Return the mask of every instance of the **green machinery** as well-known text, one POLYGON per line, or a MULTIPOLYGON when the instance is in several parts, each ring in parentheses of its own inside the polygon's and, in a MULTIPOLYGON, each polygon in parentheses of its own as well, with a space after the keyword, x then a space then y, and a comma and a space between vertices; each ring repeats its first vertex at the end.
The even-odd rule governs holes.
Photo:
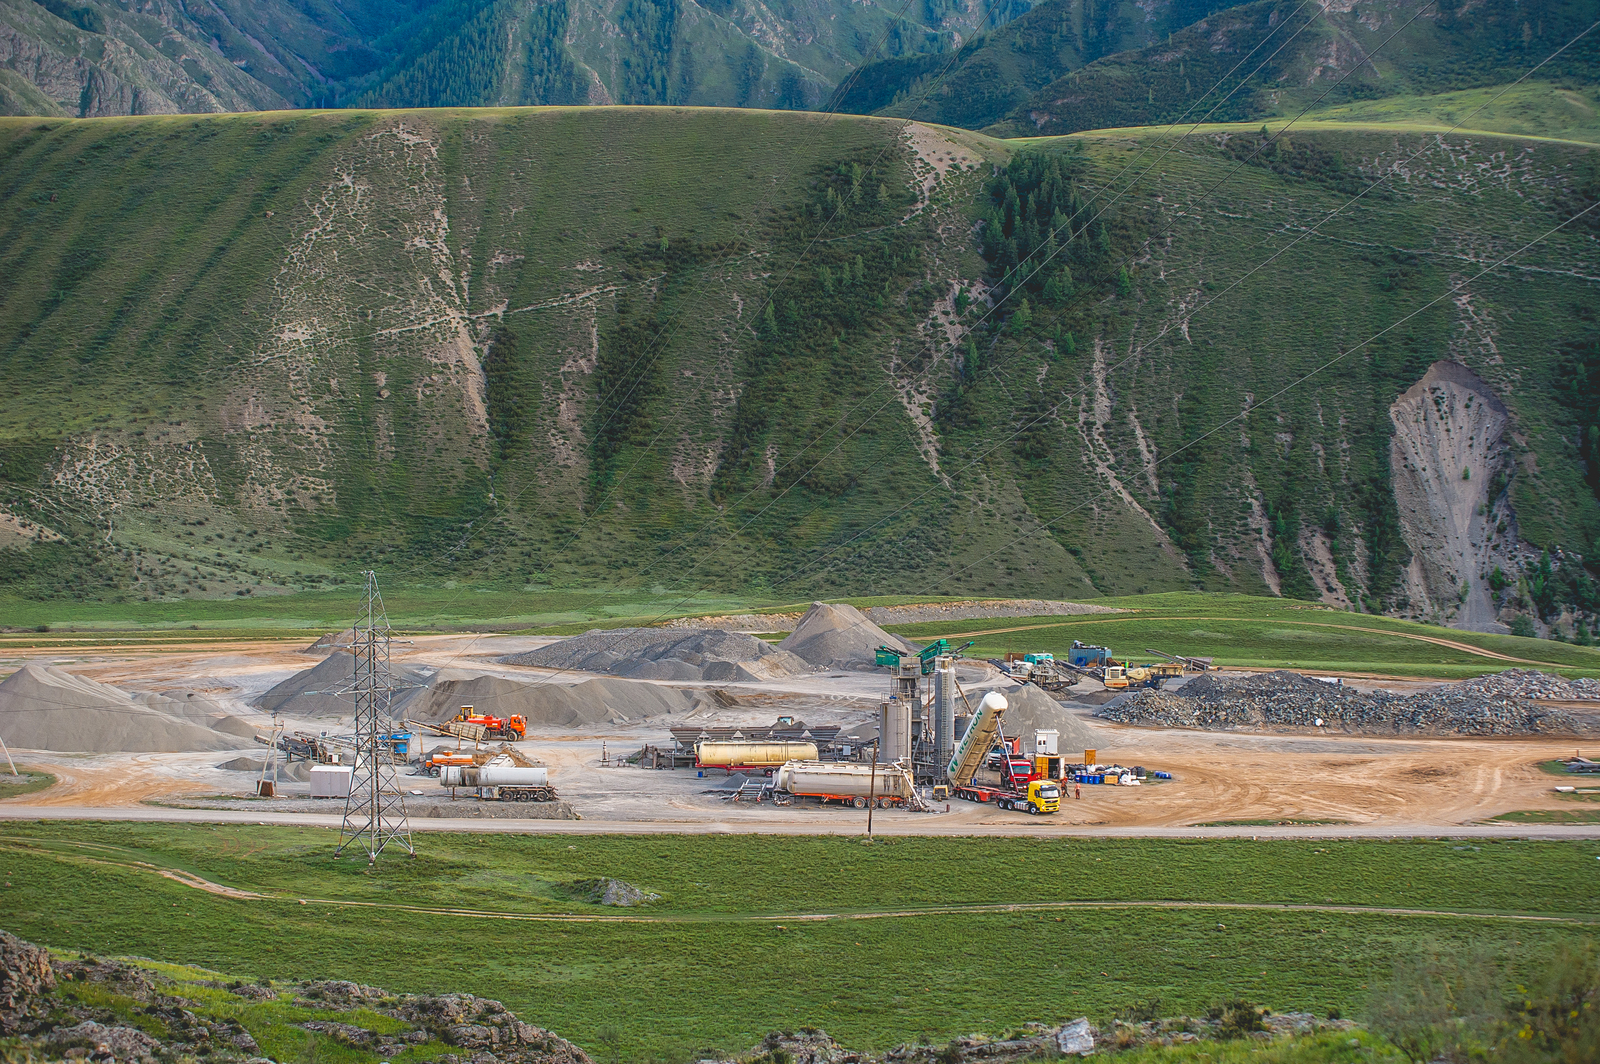
MULTIPOLYGON (((958 647, 953 647, 949 639, 940 638, 923 647, 920 651, 914 652, 919 662, 921 675, 927 676, 932 673, 936 659, 942 656, 960 657, 964 651, 974 645, 975 641, 970 641, 958 647)), ((875 649, 875 663, 880 666, 894 668, 901 667, 904 658, 912 656, 886 646, 881 646, 875 649)))

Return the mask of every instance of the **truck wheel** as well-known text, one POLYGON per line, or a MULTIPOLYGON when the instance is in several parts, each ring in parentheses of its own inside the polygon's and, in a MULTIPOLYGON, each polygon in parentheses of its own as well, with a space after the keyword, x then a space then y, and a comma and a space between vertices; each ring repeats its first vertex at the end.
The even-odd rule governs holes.
POLYGON ((866 798, 858 796, 851 801, 853 806, 858 809, 865 808, 867 804, 866 798))

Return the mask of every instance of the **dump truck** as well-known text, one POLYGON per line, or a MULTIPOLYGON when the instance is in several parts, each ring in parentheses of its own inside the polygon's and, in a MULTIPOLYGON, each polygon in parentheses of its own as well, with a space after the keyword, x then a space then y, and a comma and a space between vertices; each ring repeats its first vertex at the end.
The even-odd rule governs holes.
POLYGON ((525 738, 526 720, 522 715, 513 715, 505 718, 476 713, 473 706, 462 706, 451 722, 482 726, 486 737, 517 741, 525 738))
POLYGON ((526 724, 524 716, 516 715, 505 718, 475 714, 473 706, 462 706, 454 718, 447 721, 432 721, 406 720, 408 726, 421 729, 432 734, 476 743, 489 739, 502 739, 519 741, 525 738, 526 724))
POLYGON ((962 739, 957 744, 946 770, 953 795, 966 800, 994 803, 1003 809, 1024 811, 1034 815, 1059 812, 1061 792, 1058 781, 1037 775, 1034 761, 1021 755, 1005 738, 1001 721, 1008 702, 999 692, 990 691, 983 697, 962 739))

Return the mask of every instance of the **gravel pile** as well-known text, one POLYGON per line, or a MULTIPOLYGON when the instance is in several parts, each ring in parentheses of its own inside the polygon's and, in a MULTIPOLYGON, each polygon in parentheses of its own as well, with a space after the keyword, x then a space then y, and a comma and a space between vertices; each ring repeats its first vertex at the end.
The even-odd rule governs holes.
POLYGON ((757 682, 810 672, 806 662, 751 635, 709 628, 676 629, 660 628, 634 628, 611 630, 593 630, 545 647, 500 659, 507 664, 608 673, 633 679, 678 681, 757 682))
MULTIPOLYGON (((255 700, 255 706, 264 712, 295 718, 351 718, 354 712, 354 701, 351 695, 334 693, 348 689, 354 678, 354 657, 347 651, 335 651, 315 666, 296 673, 265 692, 255 700)), ((432 673, 430 669, 391 664, 391 680, 403 689, 396 692, 392 704, 392 716, 404 717, 406 704, 415 698, 432 673)))
POLYGON ((462 706, 472 705, 477 712, 504 717, 521 714, 531 726, 577 727, 605 723, 624 723, 653 717, 679 715, 715 707, 716 701, 709 695, 660 685, 619 679, 592 679, 570 686, 557 683, 533 683, 446 668, 436 675, 427 689, 405 704, 404 719, 435 721, 451 719, 462 706))
POLYGON ((1368 694, 1282 670, 1266 674, 1242 675, 1205 674, 1175 691, 1140 690, 1106 705, 1095 716, 1122 723, 1206 729, 1245 730, 1280 727, 1308 727, 1367 734, 1507 735, 1516 734, 1600 735, 1600 719, 1541 704, 1533 699, 1582 700, 1596 698, 1600 684, 1590 680, 1572 682, 1530 670, 1512 670, 1404 696, 1381 690, 1368 694))
POLYGON ((205 697, 188 692, 134 694, 50 666, 26 665, 0 683, 0 738, 15 748, 89 753, 235 750, 252 745, 255 728, 205 697))
POLYGON ((814 666, 832 669, 875 669, 875 654, 877 646, 884 645, 909 651, 916 648, 899 637, 890 635, 851 605, 814 602, 788 637, 777 645, 781 650, 790 652, 814 666))
MULTIPOLYGON (((1109 746, 1109 735, 1096 732, 1077 715, 1039 687, 1030 684, 1021 686, 1010 685, 994 687, 1007 699, 1008 706, 1001 722, 1007 737, 1022 737, 1026 749, 1031 747, 1034 731, 1040 729, 1054 729, 1058 731, 1058 751, 1075 759, 1084 750, 1109 746)), ((970 702, 975 707, 989 688, 967 689, 970 702)), ((965 712, 965 705, 957 698, 958 712, 965 712)))

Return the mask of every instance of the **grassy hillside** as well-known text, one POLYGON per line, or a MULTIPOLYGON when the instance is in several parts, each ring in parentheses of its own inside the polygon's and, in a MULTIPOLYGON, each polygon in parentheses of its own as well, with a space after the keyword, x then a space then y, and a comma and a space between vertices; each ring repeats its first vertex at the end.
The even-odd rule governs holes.
POLYGON ((0 579, 19 595, 166 602, 335 586, 371 564, 399 583, 460 579, 508 589, 590 587, 672 601, 703 588, 773 602, 838 592, 1086 596, 1203 587, 1334 599, 1448 617, 1452 603, 1399 602, 1399 574, 1409 559, 1388 485, 1388 405, 1441 357, 1477 368, 1513 411, 1518 461, 1499 485, 1515 510, 1517 564, 1500 596, 1550 620, 1593 587, 1535 569, 1542 547, 1591 555, 1600 515, 1586 472, 1585 427, 1600 417, 1586 374, 1594 229, 1573 226, 1283 398, 1257 401, 1411 312, 1595 199, 1594 155, 1579 145, 1322 126, 1253 158, 1254 131, 1221 126, 1185 141, 1135 190, 1103 191, 1131 164, 1148 165, 1155 130, 1041 142, 999 180, 988 175, 1020 146, 883 120, 691 109, 549 109, 277 115, 0 123, 0 366, 0 579), (1234 289, 1245 272, 1399 159, 1407 172, 1234 289), (1044 274, 1010 273, 1016 258, 1047 250, 1052 211, 1084 231, 1044 274), (1249 406, 1247 421, 1195 450, 1180 447, 1249 406), (985 319, 988 301, 1009 285, 1018 297, 985 319))
MULTIPOLYGON (((1449 2, 1420 9, 1417 0, 1380 0, 1359 6, 1321 7, 1290 0, 1268 0, 1224 8, 1180 2, 1102 7, 1079 0, 1049 0, 1007 25, 966 42, 946 75, 947 56, 908 56, 867 64, 833 102, 848 113, 907 116, 1010 136, 1159 124, 1207 115, 1224 122, 1293 116, 1331 90, 1318 106, 1342 117, 1390 121, 1423 116, 1448 128, 1452 113, 1471 109, 1489 98, 1467 90, 1516 80, 1593 21, 1592 5, 1567 1, 1548 6, 1533 20, 1512 0, 1466 6, 1449 2)), ((1502 101, 1476 128, 1531 134, 1593 127, 1594 113, 1589 91, 1600 68, 1600 41, 1584 39, 1540 70, 1541 81, 1502 101)))
MULTIPOLYGON (((1266 117, 1295 115, 1308 105, 1328 106, 1392 97, 1425 96, 1511 82, 1569 42, 1594 21, 1593 4, 1567 0, 1546 6, 1535 20, 1514 0, 1424 5, 1417 0, 1379 0, 1358 6, 1318 8, 1289 0, 1262 0, 1220 11, 1161 42, 1113 56, 1060 77, 987 127, 994 134, 1008 136, 1063 133, 1109 127, 1154 125, 1207 115, 1218 121, 1251 121, 1266 117), (1192 111, 1198 97, 1219 86, 1192 111)), ((1541 69, 1539 76, 1571 89, 1594 84, 1600 67, 1600 38, 1591 33, 1541 69)))
POLYGON ((1114 53, 1144 47, 1188 26, 1215 10, 1214 4, 1197 0, 1115 0, 1046 0, 1002 27, 970 38, 953 57, 949 53, 888 57, 866 64, 841 86, 829 103, 830 109, 853 114, 879 113, 913 117, 918 120, 978 129, 996 122, 1062 74, 1114 53))
POLYGON ((103 0, 0 0, 0 114, 86 116, 239 111, 342 105, 404 107, 595 103, 716 105, 800 108, 815 106, 856 66, 872 59, 945 50, 955 40, 1026 11, 1031 0, 1001 0, 978 7, 937 0, 905 5, 753 0, 521 0, 221 0, 200 4, 133 5, 103 0))
MULTIPOLYGON (((1529 982, 1562 943, 1585 948, 1594 939, 1593 845, 1505 840, 1318 841, 656 836, 420 835, 417 859, 385 856, 373 872, 361 861, 332 859, 333 832, 248 826, 9 825, 0 844, 8 878, 6 929, 57 948, 161 958, 255 979, 338 977, 401 992, 470 992, 501 1000, 526 1018, 618 1061, 688 1061, 746 1049, 771 1030, 818 1026, 850 1048, 880 1051, 917 1037, 934 1045, 976 1030, 991 1033, 1088 1014, 1100 1021, 1152 999, 1175 1015, 1242 998, 1277 1009, 1360 1015, 1404 961, 1425 956, 1445 967, 1472 964, 1492 981, 1529 982), (570 895, 570 883, 613 876, 662 896, 618 920, 570 895), (994 980, 995 952, 953 943, 1028 942, 1043 978, 994 980), (886 993, 877 959, 898 957, 903 971, 933 973, 901 993, 886 993), (162 869, 266 895, 245 901, 197 890, 162 869), (59 898, 99 897, 97 920, 75 919, 59 898), (399 938, 450 945, 444 949, 373 948, 399 938), (761 964, 727 964, 728 956, 764 958, 761 964)), ((1257 1051, 1252 1060, 1372 1060, 1370 1053, 1308 1058, 1257 1051)))

